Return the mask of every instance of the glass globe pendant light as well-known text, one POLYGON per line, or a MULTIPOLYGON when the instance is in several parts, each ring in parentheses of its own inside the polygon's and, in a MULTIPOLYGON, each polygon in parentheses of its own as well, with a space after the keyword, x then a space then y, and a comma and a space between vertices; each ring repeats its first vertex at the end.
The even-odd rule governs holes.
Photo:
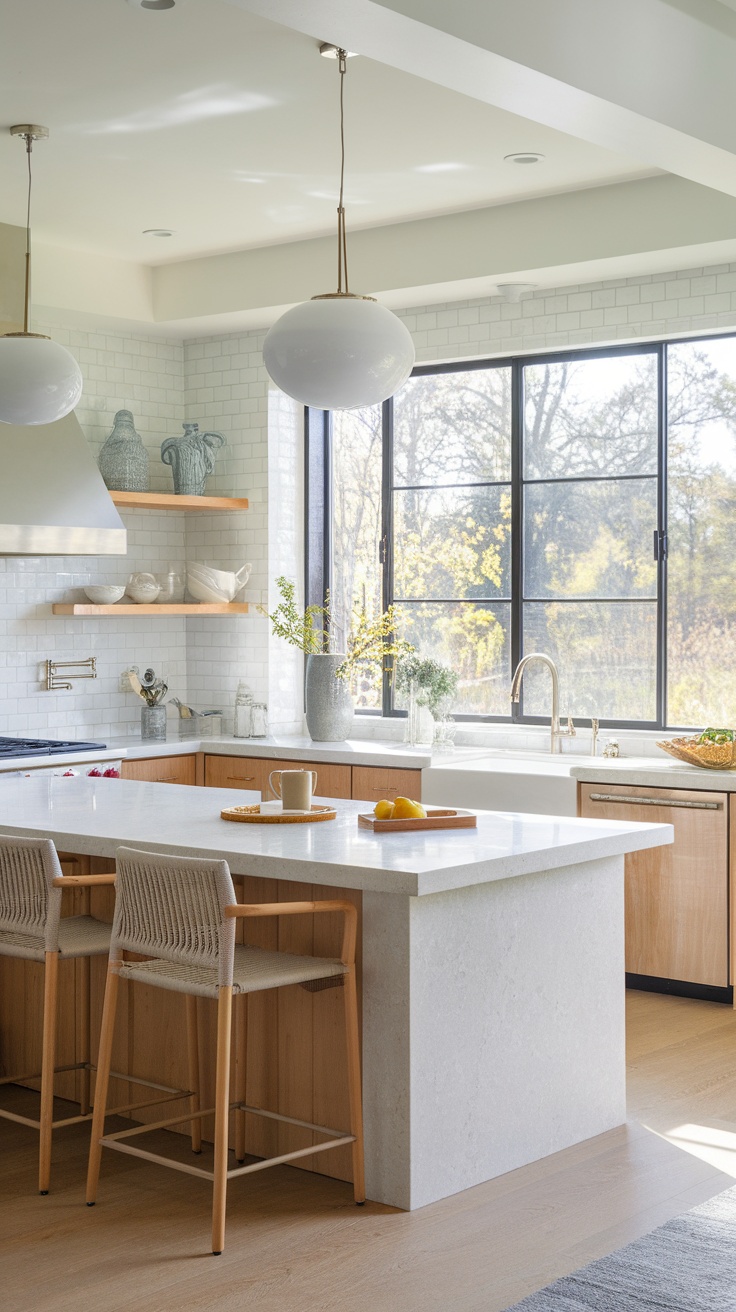
POLYGON ((10 134, 25 139, 28 165, 28 190, 26 236, 24 316, 23 331, 0 335, 0 422, 22 426, 49 424, 66 416, 79 401, 82 390, 82 376, 77 362, 67 350, 47 337, 29 331, 29 315, 31 264, 31 155, 33 141, 48 138, 48 129, 38 125, 24 124, 11 127, 10 134))
POLYGON ((303 404, 322 409, 349 409, 377 404, 387 399, 407 380, 414 364, 415 352, 410 332, 398 317, 371 297, 358 295, 349 291, 344 199, 345 149, 344 124, 344 85, 347 51, 336 49, 340 79, 340 118, 341 160, 338 217, 338 291, 317 296, 288 310, 267 333, 263 349, 264 361, 270 377, 282 391, 303 404))

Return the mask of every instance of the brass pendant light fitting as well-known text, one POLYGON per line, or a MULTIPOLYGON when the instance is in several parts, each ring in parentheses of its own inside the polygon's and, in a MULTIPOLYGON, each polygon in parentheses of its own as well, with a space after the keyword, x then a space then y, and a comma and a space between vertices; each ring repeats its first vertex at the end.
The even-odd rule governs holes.
POLYGON ((321 300, 345 298, 375 301, 374 297, 353 293, 349 291, 347 249, 346 225, 344 201, 345 157, 344 86, 347 63, 350 53, 343 48, 331 46, 324 42, 319 51, 324 56, 337 58, 340 81, 339 101, 340 105, 340 135, 341 155, 339 197, 337 213, 338 217, 337 233, 338 243, 338 279, 336 292, 320 294, 310 299, 321 300))
POLYGON ((34 141, 48 139, 50 130, 45 126, 34 124, 19 124, 9 127, 10 135, 20 137, 25 140, 28 166, 28 184, 26 228, 24 311, 23 331, 1 334, 6 337, 31 337, 50 340, 46 334, 30 333, 29 328, 30 281, 31 273, 31 205, 32 183, 31 154, 34 141))

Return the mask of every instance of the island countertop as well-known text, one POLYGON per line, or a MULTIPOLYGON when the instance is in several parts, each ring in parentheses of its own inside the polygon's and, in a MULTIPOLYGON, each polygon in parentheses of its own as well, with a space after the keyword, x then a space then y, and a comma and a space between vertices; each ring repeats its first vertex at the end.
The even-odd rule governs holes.
POLYGON ((479 812, 477 829, 378 834, 358 828, 357 817, 367 803, 337 799, 335 821, 293 825, 257 825, 226 822, 219 817, 221 809, 260 800, 256 793, 235 790, 181 786, 118 779, 48 778, 10 778, 0 781, 0 833, 49 836, 60 849, 95 856, 112 856, 117 845, 141 845, 163 853, 225 858, 233 873, 416 896, 517 877, 670 843, 674 834, 670 825, 590 820, 498 812, 479 812))

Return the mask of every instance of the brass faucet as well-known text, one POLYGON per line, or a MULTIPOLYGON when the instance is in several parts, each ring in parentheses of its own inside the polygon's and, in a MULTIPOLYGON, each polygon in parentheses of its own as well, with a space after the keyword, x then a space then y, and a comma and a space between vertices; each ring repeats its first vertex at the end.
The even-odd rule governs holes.
POLYGON ((600 725, 599 724, 599 718, 592 718, 591 721, 592 739, 591 744, 591 755, 596 758, 597 755, 597 749, 600 725))
POLYGON ((559 710, 559 682, 557 668, 552 658, 542 653, 530 653, 520 661, 514 673, 511 688, 511 699, 513 703, 519 703, 520 697, 522 680, 526 667, 533 662, 541 662, 550 670, 552 685, 552 701, 550 723, 550 754, 560 753, 562 736, 575 736, 575 730, 572 718, 568 716, 568 727, 564 730, 560 729, 559 710))

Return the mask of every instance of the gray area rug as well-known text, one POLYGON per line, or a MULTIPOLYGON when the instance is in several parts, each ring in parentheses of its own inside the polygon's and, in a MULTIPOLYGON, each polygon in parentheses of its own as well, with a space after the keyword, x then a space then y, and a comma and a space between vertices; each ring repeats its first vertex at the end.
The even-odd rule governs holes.
POLYGON ((507 1312, 734 1312, 736 1308, 736 1188, 732 1188, 608 1256, 598 1260, 526 1298, 507 1312))

